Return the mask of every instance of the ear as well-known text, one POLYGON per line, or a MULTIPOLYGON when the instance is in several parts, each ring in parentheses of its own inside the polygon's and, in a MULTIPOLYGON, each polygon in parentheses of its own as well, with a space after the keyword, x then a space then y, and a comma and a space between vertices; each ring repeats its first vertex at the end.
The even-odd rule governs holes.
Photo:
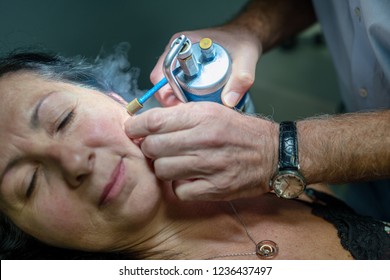
POLYGON ((119 95, 115 93, 111 92, 110 93, 106 94, 110 97, 121 104, 125 106, 129 103, 127 102, 119 95))

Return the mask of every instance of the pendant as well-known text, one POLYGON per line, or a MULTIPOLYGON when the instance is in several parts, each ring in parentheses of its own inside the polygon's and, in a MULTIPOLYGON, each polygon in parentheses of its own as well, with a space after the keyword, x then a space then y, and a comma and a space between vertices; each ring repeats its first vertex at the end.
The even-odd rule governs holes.
POLYGON ((278 245, 274 242, 270 240, 264 240, 256 244, 256 253, 260 258, 265 259, 270 259, 276 257, 276 256, 278 253, 278 245))

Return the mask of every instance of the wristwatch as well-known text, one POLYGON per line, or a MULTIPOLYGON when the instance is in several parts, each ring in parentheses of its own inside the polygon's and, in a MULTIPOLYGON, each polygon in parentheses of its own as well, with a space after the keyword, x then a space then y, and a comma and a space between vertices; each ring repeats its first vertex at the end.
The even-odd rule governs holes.
POLYGON ((298 155, 297 131, 295 122, 289 121, 280 122, 279 146, 278 169, 276 173, 270 181, 270 187, 275 193, 279 197, 290 199, 298 197, 299 195, 303 193, 306 187, 306 183, 305 179, 298 169, 300 169, 298 155))

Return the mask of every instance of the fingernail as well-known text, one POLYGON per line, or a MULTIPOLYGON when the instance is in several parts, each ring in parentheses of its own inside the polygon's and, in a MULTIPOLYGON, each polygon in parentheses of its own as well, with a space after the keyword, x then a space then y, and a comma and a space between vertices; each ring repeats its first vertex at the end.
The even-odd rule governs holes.
POLYGON ((235 92, 228 92, 223 98, 224 104, 230 107, 232 107, 236 106, 241 95, 235 92))

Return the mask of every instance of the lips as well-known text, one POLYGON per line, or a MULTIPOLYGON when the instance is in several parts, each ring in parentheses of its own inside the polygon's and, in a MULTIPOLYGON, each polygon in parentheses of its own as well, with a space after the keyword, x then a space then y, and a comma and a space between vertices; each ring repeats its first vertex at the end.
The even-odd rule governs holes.
POLYGON ((104 188, 102 193, 100 197, 99 206, 106 204, 113 199, 118 196, 122 189, 124 184, 123 185, 125 178, 125 166, 122 158, 121 160, 115 168, 112 173, 110 179, 108 183, 104 188))

